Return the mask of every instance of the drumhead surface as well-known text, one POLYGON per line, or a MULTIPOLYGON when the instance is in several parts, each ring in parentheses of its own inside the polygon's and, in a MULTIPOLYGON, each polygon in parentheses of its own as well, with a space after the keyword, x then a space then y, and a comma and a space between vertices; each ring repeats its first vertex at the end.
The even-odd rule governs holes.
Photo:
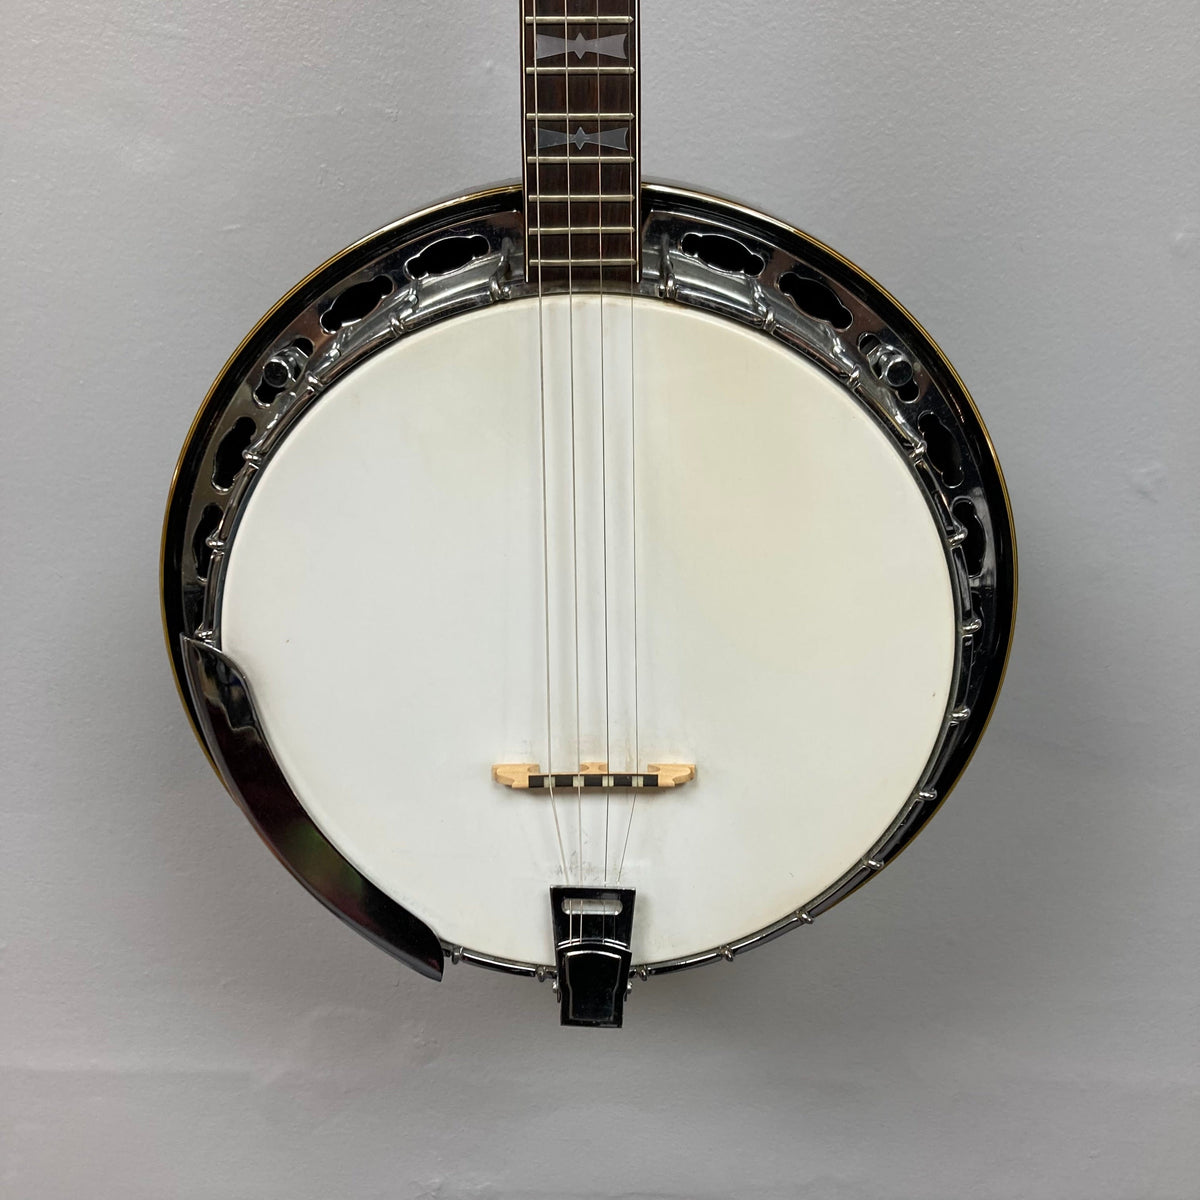
POLYGON ((338 381, 298 422, 261 471, 231 541, 221 603, 222 649, 245 670, 275 756, 312 819, 355 867, 450 942, 516 961, 553 961, 546 889, 554 882, 616 882, 638 889, 633 959, 653 962, 701 952, 756 930, 803 904, 853 867, 894 819, 922 775, 945 720, 955 662, 956 624, 945 546, 907 462, 867 412, 822 370, 758 332, 711 315, 643 298, 587 297, 515 301, 440 323, 396 342, 338 381), (598 797, 511 791, 491 781, 492 764, 532 762, 570 771, 603 749, 617 770, 634 745, 638 763, 696 763, 696 780, 670 793, 598 797), (563 613, 578 600, 587 626, 581 637, 563 613), (568 560, 579 594, 561 586, 568 560), (586 584, 598 577, 607 613, 586 584))

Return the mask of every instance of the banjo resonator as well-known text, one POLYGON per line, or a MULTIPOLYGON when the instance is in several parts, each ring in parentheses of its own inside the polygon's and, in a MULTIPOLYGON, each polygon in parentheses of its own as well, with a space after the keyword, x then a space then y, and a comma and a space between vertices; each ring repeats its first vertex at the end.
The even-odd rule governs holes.
POLYGON ((727 960, 818 918, 889 864, 926 824, 967 766, 1000 691, 1015 611, 1016 559, 1010 506, 996 455, 972 399, 944 355, 910 314, 869 276, 811 236, 741 205, 639 178, 638 17, 635 0, 523 0, 524 184, 486 190, 412 214, 341 252, 294 288, 253 329, 219 375, 187 436, 169 496, 163 537, 162 592, 167 645, 188 714, 219 777, 279 859, 312 894, 369 940, 427 977, 441 979, 447 958, 553 983, 564 1024, 620 1026, 630 986, 682 968, 727 960))

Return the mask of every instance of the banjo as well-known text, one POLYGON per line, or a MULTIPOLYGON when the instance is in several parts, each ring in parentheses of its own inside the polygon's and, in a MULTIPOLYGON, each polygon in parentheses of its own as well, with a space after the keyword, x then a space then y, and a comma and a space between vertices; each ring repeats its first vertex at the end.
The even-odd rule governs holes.
POLYGON ((425 976, 440 980, 447 959, 551 982, 563 1024, 618 1027, 632 986, 663 973, 729 959, 819 917, 890 863, 934 814, 977 746, 1000 688, 1012 632, 1016 581, 1012 517, 999 465, 978 411, 951 365, 906 309, 859 269, 810 236, 743 206, 639 177, 638 0, 522 0, 523 185, 492 188, 410 215, 344 250, 292 289, 246 336, 205 398, 181 452, 167 505, 160 576, 167 646, 189 717, 219 777, 278 858, 311 893, 367 938, 425 976))

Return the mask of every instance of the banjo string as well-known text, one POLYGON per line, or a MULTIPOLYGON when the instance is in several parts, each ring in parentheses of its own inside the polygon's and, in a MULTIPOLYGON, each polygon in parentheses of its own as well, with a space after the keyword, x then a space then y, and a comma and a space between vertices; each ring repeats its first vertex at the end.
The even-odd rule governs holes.
MULTIPOLYGON (((601 507, 602 512, 604 655, 605 717, 605 768, 612 771, 609 642, 608 582, 607 474, 605 364, 604 288, 605 280, 604 245, 604 211, 603 162, 597 161, 597 215, 599 274, 599 372, 601 407, 601 456, 602 478, 601 507)), ((608 872, 611 789, 605 788, 603 881, 607 884, 608 872)), ((600 158, 601 86, 600 55, 597 51, 595 80, 596 94, 597 157, 600 158)), ((599 37, 600 13, 600 0, 595 0, 596 32, 599 37)))
MULTIPOLYGON (((536 229, 537 248, 538 338, 540 415, 541 429, 543 586, 545 622, 546 719, 548 789, 556 839, 565 883, 570 881, 554 786, 552 755, 552 716, 548 528, 548 510, 544 314, 541 194, 540 165, 540 101, 537 71, 533 73, 534 91, 534 166, 536 202, 538 206, 536 229)), ((535 63, 536 59, 536 25, 534 31, 535 63)))
MULTIPOLYGON (((629 384, 630 406, 630 479, 632 578, 632 615, 634 772, 641 770, 639 691, 637 510, 636 406, 635 297, 637 278, 637 241, 639 234, 640 201, 637 196, 639 182, 634 177, 630 191, 633 195, 631 223, 634 227, 631 257, 635 260, 630 266, 629 309, 629 352, 630 375, 629 384)), ((637 789, 630 792, 630 805, 624 840, 616 874, 616 883, 621 880, 638 798, 637 789)), ((632 64, 640 57, 640 42, 639 21, 632 24, 632 37, 638 44, 629 46, 629 59, 632 64)), ((637 113, 640 108, 636 95, 631 97, 630 112, 637 113)), ((637 137, 640 144, 640 115, 630 137, 637 137)), ((638 88, 638 77, 635 73, 631 87, 638 88)), ((638 0, 631 0, 632 7, 636 10, 638 0)))
MULTIPOLYGON (((576 765, 582 764, 580 679, 578 540, 578 512, 575 384, 573 254, 572 237, 573 218, 572 205, 570 141, 564 151, 566 207, 568 330, 568 358, 570 399, 572 537, 573 601, 575 672, 576 765)), ((569 0, 563 0, 564 113, 570 111, 570 95, 569 76, 565 68, 569 65, 569 0)), ((580 885, 583 881, 583 811, 582 786, 576 788, 577 796, 578 873, 580 885)))

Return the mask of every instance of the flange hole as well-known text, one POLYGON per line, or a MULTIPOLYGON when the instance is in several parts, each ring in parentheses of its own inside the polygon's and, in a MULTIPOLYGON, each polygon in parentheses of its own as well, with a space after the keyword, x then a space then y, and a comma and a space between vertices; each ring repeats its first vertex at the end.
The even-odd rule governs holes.
POLYGON ((930 464, 946 486, 955 487, 963 481, 962 455, 956 439, 942 421, 933 412, 926 412, 917 420, 918 428, 927 445, 926 456, 930 464))
POLYGON ((852 314, 842 303, 832 289, 819 280, 792 272, 787 272, 779 278, 779 289, 788 295, 800 310, 814 319, 823 321, 840 330, 848 328, 852 322, 852 314))
POLYGON ((693 231, 683 236, 679 245, 682 251, 716 269, 733 273, 739 273, 754 277, 760 274, 766 262, 762 257, 735 239, 724 235, 712 233, 700 233, 693 231))
POLYGON ((321 326, 326 332, 333 333, 348 325, 363 319, 372 312, 383 298, 393 290, 393 281, 386 275, 379 275, 372 279, 355 284, 341 292, 321 316, 321 326))
POLYGON ((964 497, 957 500, 952 507, 953 514, 966 530, 967 535, 962 547, 970 577, 977 577, 983 569, 987 544, 987 535, 973 502, 964 497))
POLYGON ((417 279, 450 273, 489 253, 490 247, 487 237, 477 235, 455 235, 437 240, 406 262, 405 269, 410 278, 417 279))
POLYGON ((254 421, 246 416, 238 419, 221 440, 214 455, 212 479, 213 485, 221 490, 228 490, 244 462, 243 455, 255 435, 256 425, 254 421))

